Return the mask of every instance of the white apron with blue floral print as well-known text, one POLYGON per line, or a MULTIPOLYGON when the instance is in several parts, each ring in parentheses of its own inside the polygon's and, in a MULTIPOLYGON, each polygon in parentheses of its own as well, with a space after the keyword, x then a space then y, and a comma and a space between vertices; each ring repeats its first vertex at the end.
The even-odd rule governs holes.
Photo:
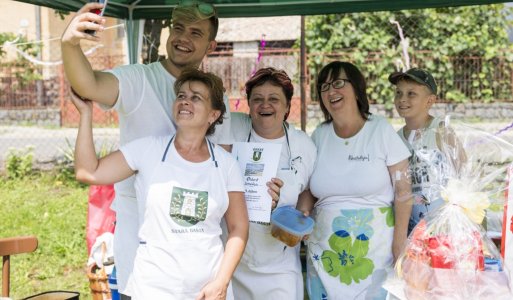
POLYGON ((391 249, 392 245, 394 220, 392 207, 349 209, 342 209, 343 205, 332 204, 315 208, 313 217, 316 221, 315 228, 308 241, 308 254, 307 258, 308 278, 308 288, 311 300, 330 299, 383 299, 386 295, 381 287, 386 277, 387 270, 391 267, 393 260, 391 249))
POLYGON ((354 136, 346 139, 338 137, 331 123, 322 124, 313 134, 312 138, 318 149, 317 164, 310 180, 310 191, 318 199, 313 212, 313 217, 316 223, 308 241, 307 274, 308 291, 311 300, 328 299, 385 299, 386 293, 382 286, 387 273, 393 262, 392 248, 394 225, 394 216, 392 206, 394 194, 389 167, 405 160, 411 154, 390 125, 383 117, 371 116, 362 129, 354 136))

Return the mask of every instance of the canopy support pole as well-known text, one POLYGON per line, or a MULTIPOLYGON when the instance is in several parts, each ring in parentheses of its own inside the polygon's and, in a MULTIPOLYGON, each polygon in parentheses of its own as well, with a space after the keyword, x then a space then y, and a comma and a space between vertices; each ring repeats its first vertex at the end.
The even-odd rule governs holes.
POLYGON ((301 16, 301 22, 300 45, 300 104, 301 126, 301 130, 306 131, 306 116, 307 112, 306 101, 306 83, 307 69, 306 54, 305 31, 305 16, 301 16))
POLYGON ((128 55, 128 60, 129 64, 135 64, 140 62, 141 53, 142 49, 142 40, 144 32, 144 25, 145 21, 144 19, 138 20, 133 20, 133 7, 129 7, 129 18, 125 20, 127 38, 126 39, 127 43, 128 55))

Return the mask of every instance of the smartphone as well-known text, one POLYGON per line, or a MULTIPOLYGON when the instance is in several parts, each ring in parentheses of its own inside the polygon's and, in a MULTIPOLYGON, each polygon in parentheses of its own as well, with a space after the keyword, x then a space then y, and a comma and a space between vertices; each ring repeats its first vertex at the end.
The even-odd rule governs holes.
MULTIPOLYGON (((101 9, 94 9, 90 11, 100 16, 103 16, 105 10, 107 5, 108 0, 89 0, 89 2, 92 2, 104 4, 103 8, 101 9)), ((85 30, 84 32, 86 33, 94 36, 96 32, 97 31, 91 30, 85 30)))

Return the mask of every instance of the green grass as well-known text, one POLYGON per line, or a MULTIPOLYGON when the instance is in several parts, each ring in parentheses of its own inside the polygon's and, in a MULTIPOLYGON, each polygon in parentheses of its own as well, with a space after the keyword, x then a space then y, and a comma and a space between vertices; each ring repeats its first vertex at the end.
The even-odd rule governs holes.
MULTIPOLYGON (((80 292, 82 299, 90 299, 90 291, 86 271, 87 252, 85 237, 85 231, 87 211, 88 187, 76 183, 64 169, 59 174, 45 173, 37 175, 32 175, 26 178, 9 180, 0 175, 0 238, 28 235, 36 235, 39 241, 39 248, 33 253, 15 255, 11 257, 11 298, 16 299, 39 293, 55 290, 63 290, 80 292)), ((503 208, 501 203, 493 205, 490 209, 499 211, 503 208)))
POLYGON ((0 176, 0 238, 28 235, 35 235, 39 241, 38 249, 33 253, 15 255, 11 257, 11 298, 16 299, 47 291, 57 290, 78 291, 83 299, 90 299, 90 293, 86 271, 87 252, 85 236, 85 232, 87 209, 87 187, 75 184, 71 181, 62 181, 54 174, 46 173, 38 175, 32 175, 28 178, 10 180, 0 176))

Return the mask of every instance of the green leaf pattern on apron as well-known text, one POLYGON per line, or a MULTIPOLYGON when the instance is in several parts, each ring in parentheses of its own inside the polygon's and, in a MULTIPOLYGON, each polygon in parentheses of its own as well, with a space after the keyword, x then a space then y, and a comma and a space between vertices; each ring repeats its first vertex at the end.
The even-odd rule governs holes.
MULTIPOLYGON (((341 283, 349 285, 353 282, 358 283, 371 275, 374 269, 374 264, 372 260, 366 257, 369 250, 369 239, 374 235, 374 229, 369 225, 374 218, 373 209, 351 209, 349 210, 341 210, 341 216, 334 218, 332 225, 333 232, 328 241, 331 250, 324 250, 320 258, 323 268, 330 276, 339 277, 341 283)), ((318 256, 313 259, 319 259, 318 256)))
POLYGON ((386 223, 388 227, 394 227, 395 223, 395 219, 393 209, 392 207, 382 207, 378 209, 384 214, 386 214, 386 223))
POLYGON ((342 230, 332 235, 329 240, 330 247, 335 251, 325 250, 322 255, 321 259, 324 270, 333 277, 340 276, 340 282, 349 285, 353 281, 357 283, 366 278, 372 273, 374 266, 373 261, 365 257, 368 252, 368 244, 369 242, 364 235, 358 236, 353 244, 352 238, 346 231, 342 230))

